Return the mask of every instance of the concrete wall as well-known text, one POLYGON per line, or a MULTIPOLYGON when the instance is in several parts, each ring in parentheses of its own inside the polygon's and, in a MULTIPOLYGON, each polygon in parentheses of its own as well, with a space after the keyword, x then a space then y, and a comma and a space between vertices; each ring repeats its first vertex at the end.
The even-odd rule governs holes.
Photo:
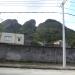
MULTIPOLYGON (((3 59, 9 60, 22 61, 26 61, 41 62, 58 62, 56 63, 61 62, 62 62, 62 48, 58 48, 44 47, 32 47, 24 46, 20 45, 22 46, 10 45, 4 44, 0 44, 0 57, 1 61, 3 59)), ((67 62, 74 63, 75 63, 75 49, 73 49, 67 48, 67 62)))
POLYGON ((6 33, 2 32, 1 34, 0 32, 0 43, 7 43, 20 45, 24 45, 24 34, 20 34, 10 33, 6 33))

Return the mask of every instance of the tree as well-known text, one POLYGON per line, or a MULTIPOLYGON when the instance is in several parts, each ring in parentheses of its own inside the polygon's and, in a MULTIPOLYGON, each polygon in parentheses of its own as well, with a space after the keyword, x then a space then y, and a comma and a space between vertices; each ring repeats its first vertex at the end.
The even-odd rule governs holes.
POLYGON ((4 28, 2 24, 0 22, 0 32, 3 32, 4 30, 4 28))
POLYGON ((20 30, 20 32, 26 34, 30 34, 34 33, 35 29, 36 29, 35 24, 36 24, 35 20, 32 19, 24 23, 20 30))
POLYGON ((43 23, 39 24, 39 25, 36 30, 35 37, 36 40, 44 43, 53 43, 55 41, 62 39, 62 34, 61 36, 62 30, 62 24, 55 20, 49 19, 47 20, 43 23))
POLYGON ((36 21, 33 19, 30 20, 24 23, 20 30, 20 32, 24 34, 25 38, 24 37, 25 40, 26 45, 27 44, 31 44, 33 40, 34 33, 35 33, 36 28, 35 24, 36 26, 36 21))

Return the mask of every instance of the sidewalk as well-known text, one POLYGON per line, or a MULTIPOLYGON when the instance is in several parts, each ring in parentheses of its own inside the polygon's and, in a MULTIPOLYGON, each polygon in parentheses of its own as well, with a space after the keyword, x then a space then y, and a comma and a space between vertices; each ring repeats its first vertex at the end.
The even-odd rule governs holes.
POLYGON ((9 63, 11 64, 5 63, 0 63, 0 67, 4 67, 15 68, 22 68, 35 69, 47 69, 60 70, 75 70, 75 66, 66 66, 66 68, 63 68, 62 65, 55 65, 51 64, 53 65, 49 64, 44 64, 40 63, 42 64, 38 63, 31 63, 19 64, 13 64, 9 63))

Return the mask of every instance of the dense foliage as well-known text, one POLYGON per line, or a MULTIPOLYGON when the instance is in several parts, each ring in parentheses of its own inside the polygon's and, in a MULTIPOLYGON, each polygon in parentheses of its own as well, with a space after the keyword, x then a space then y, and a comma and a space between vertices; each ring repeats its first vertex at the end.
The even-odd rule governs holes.
POLYGON ((37 27, 36 32, 36 39, 39 41, 46 43, 51 43, 55 41, 63 39, 61 37, 62 30, 61 23, 58 22, 54 20, 49 19, 47 20, 43 23, 42 23, 37 27))

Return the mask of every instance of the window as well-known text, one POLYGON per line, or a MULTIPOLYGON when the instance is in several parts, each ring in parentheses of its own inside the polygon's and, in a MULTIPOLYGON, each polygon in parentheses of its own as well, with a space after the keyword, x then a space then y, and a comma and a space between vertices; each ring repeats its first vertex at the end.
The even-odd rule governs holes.
POLYGON ((4 40, 7 41, 11 41, 12 40, 12 36, 4 36, 4 40))
POLYGON ((18 37, 18 41, 22 40, 20 39, 22 38, 18 37))

